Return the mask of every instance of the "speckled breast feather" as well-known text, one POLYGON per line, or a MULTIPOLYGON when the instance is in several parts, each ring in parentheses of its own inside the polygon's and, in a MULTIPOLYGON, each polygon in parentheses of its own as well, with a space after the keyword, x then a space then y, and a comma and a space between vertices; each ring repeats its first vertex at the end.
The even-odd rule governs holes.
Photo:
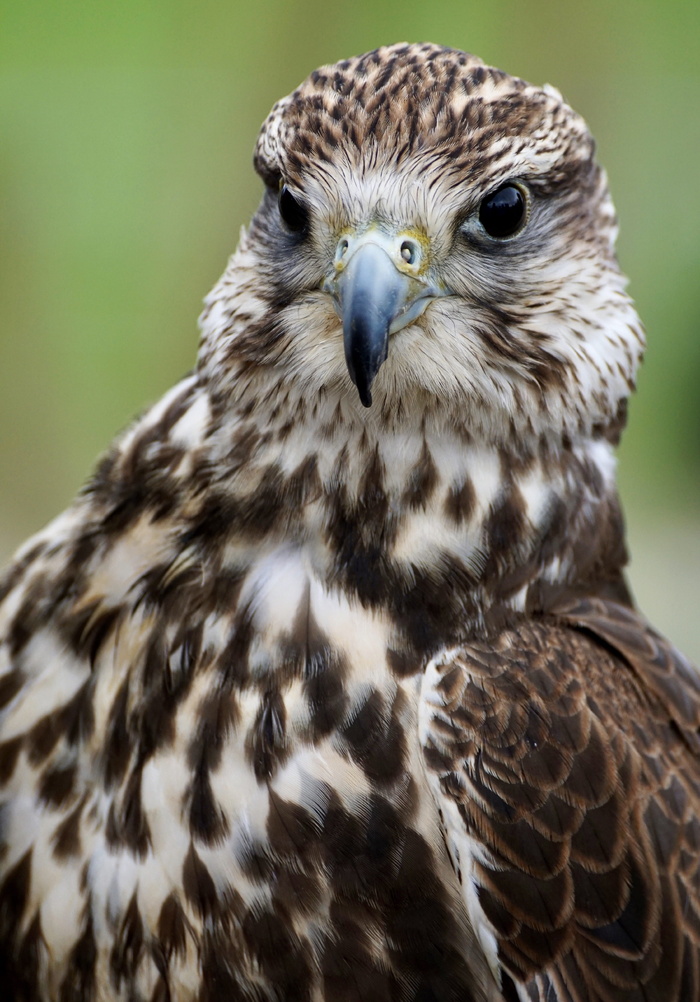
POLYGON ((254 163, 266 186, 261 206, 205 306, 197 367, 116 441, 75 503, 21 549, 0 583, 0 998, 22 1002, 691 1002, 700 998, 700 684, 694 668, 636 612, 623 577, 626 553, 613 456, 643 348, 641 329, 614 257, 615 214, 587 127, 552 88, 536 88, 461 52, 430 45, 397 45, 318 70, 270 112, 258 140, 254 163))

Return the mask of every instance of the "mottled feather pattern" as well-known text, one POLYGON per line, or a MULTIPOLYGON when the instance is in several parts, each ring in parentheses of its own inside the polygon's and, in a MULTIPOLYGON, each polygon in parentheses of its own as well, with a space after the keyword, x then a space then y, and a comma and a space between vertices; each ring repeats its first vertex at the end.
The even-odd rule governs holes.
POLYGON ((615 216, 587 127, 552 88, 538 89, 453 49, 398 45, 323 68, 272 109, 254 154, 267 190, 254 220, 205 306, 196 368, 118 438, 73 506, 24 546, 0 583, 0 998, 36 1002, 685 1002, 700 998, 700 685, 694 668, 635 611, 624 580, 626 553, 613 458, 643 347, 641 330, 614 257, 615 216), (347 359, 351 284, 341 257, 369 239, 387 256, 382 278, 421 302, 405 323, 399 310, 386 320, 388 350, 372 380, 372 407, 362 406, 347 359), (479 218, 485 198, 508 184, 523 193, 523 224, 502 240, 491 238, 479 218), (280 189, 297 201, 297 229, 284 220, 280 189), (410 272, 412 248, 425 248, 425 273, 410 272))
MULTIPOLYGON (((697 880, 698 817, 693 808, 700 793, 700 780, 693 769, 697 726, 687 730, 691 749, 676 737, 687 729, 642 683, 651 666, 641 661, 636 679, 624 654, 606 639, 605 618, 632 620, 628 611, 599 600, 587 609, 578 604, 579 629, 573 632, 554 617, 515 627, 493 641, 461 648, 428 668, 423 684, 427 705, 424 727, 425 752, 436 790, 457 809, 446 815, 453 858, 459 858, 462 880, 472 882, 481 916, 498 941, 500 955, 524 980, 533 979, 531 997, 545 999, 568 983, 572 998, 694 998, 700 907, 697 880), (469 851, 472 840, 489 849, 486 854, 469 851), (589 663, 599 668, 579 677, 589 663)), ((696 712, 700 707, 697 682, 693 700, 696 712)), ((683 690, 678 680, 669 688, 683 690)))

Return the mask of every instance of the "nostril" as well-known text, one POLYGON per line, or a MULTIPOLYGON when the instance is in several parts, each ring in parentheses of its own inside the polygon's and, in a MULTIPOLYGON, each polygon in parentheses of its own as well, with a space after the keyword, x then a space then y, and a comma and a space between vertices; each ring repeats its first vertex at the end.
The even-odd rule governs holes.
POLYGON ((349 242, 347 238, 342 238, 337 245, 336 250, 335 257, 335 261, 337 265, 344 259, 347 254, 349 247, 349 242))
POLYGON ((413 242, 405 239, 400 246, 400 255, 405 262, 410 265, 415 264, 418 259, 419 253, 418 247, 413 242))

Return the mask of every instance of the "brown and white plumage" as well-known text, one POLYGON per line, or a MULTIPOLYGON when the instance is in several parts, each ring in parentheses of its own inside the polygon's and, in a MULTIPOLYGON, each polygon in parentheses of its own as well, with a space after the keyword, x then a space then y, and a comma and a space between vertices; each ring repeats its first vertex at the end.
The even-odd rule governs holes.
POLYGON ((513 1001, 554 1002, 683 1002, 700 998, 700 685, 692 667, 635 612, 622 577, 626 558, 613 457, 644 341, 614 256, 615 216, 586 126, 551 88, 538 89, 452 49, 397 45, 317 71, 267 118, 255 153, 266 187, 262 205, 206 305, 197 368, 118 439, 75 504, 20 551, 0 586, 0 996, 23 1002, 190 1002, 513 1001), (510 232, 492 234, 484 206, 500 191, 523 216, 510 232))

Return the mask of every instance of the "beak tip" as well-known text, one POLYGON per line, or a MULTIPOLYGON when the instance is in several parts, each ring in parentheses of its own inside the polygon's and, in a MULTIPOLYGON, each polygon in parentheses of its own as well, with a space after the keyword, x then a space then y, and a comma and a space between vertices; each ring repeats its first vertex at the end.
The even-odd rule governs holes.
POLYGON ((348 371, 353 383, 355 386, 360 400, 363 406, 367 408, 371 407, 372 403, 371 384, 373 380, 364 378, 364 373, 357 373, 353 365, 348 364, 348 371))

